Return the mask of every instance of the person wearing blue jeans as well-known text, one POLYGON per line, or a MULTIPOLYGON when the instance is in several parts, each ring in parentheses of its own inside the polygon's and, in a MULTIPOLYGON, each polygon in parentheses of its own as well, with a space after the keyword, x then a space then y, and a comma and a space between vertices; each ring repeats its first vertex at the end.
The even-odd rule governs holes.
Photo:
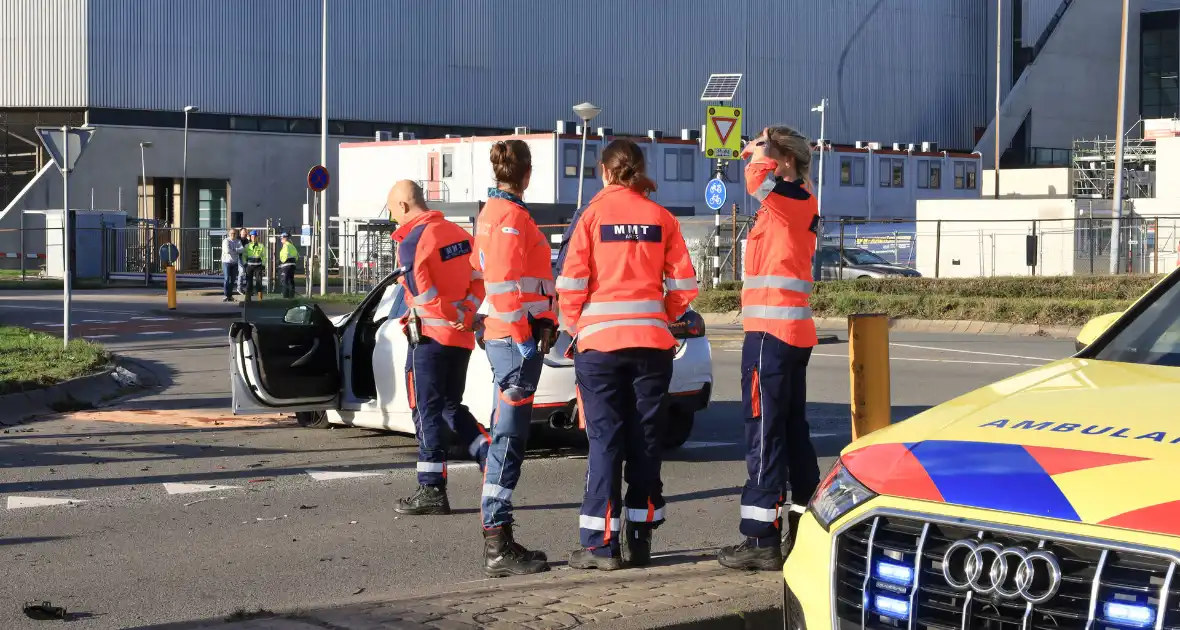
POLYGON ((236 230, 230 230, 222 244, 223 282, 224 302, 234 302, 233 294, 237 284, 242 254, 244 247, 236 235, 236 230))
MULTIPOLYGON (((519 481, 530 430, 534 397, 542 367, 543 358, 534 339, 519 345, 510 338, 485 340, 484 347, 498 388, 492 420, 491 443, 487 456, 481 504, 484 531, 512 526, 512 494, 519 481)), ((485 573, 491 577, 536 573, 549 569, 544 552, 527 550, 514 542, 507 553, 485 558, 485 573)))

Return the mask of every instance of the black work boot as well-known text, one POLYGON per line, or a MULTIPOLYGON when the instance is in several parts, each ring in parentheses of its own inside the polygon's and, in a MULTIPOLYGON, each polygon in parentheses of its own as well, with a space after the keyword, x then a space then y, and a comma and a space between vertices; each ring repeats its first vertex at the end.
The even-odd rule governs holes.
POLYGON ((718 555, 718 560, 721 565, 731 569, 748 570, 781 571, 784 563, 781 546, 776 544, 760 546, 748 539, 739 545, 723 547, 718 555))
POLYGON ((436 486, 420 485, 417 491, 413 496, 406 499, 399 499, 395 511, 400 514, 413 515, 450 515, 451 511, 445 488, 436 486))
POLYGON ((635 568, 649 565, 651 560, 651 544, 653 533, 653 528, 628 522, 625 526, 625 550, 627 563, 635 568))
POLYGON ((484 572, 489 577, 505 577, 513 575, 526 575, 548 571, 547 558, 543 552, 531 551, 514 541, 511 524, 506 524, 496 528, 484 530, 484 572))
POLYGON ((568 563, 569 568, 582 569, 595 569, 607 571, 617 570, 623 568, 623 559, 618 556, 607 557, 594 555, 592 551, 588 549, 582 548, 571 553, 568 563))

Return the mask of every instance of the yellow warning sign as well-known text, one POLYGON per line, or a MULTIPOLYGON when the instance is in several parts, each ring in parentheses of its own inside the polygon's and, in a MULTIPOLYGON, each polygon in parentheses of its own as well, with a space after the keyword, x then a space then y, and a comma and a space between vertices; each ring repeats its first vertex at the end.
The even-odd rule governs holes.
POLYGON ((735 160, 739 158, 741 146, 742 108, 715 106, 708 106, 705 130, 705 158, 735 160))

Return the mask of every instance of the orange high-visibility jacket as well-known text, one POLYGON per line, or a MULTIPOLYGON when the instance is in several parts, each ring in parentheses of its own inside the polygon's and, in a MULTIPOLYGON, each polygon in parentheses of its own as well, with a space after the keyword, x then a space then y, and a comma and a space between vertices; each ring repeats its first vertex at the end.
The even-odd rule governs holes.
POLYGON ((556 322, 552 301, 555 294, 550 247, 522 201, 513 194, 491 188, 488 202, 479 214, 476 229, 476 252, 472 254, 472 266, 483 272, 489 306, 484 335, 486 339, 510 338, 519 344, 533 338, 529 317, 556 322))
POLYGON ((696 274, 677 219, 663 207, 630 188, 618 185, 606 187, 591 200, 573 231, 557 286, 562 326, 576 336, 577 350, 611 351, 637 347, 671 349, 677 344, 667 326, 681 317, 698 294, 696 274))
POLYGON ((743 328, 747 332, 767 332, 785 343, 798 347, 814 347, 817 343, 817 334, 809 303, 813 282, 812 259, 816 251, 819 217, 816 199, 802 182, 785 181, 775 175, 776 162, 764 159, 751 162, 745 169, 747 191, 762 203, 747 239, 742 297, 743 328))
MULTIPOLYGON (((399 280, 406 289, 406 302, 421 320, 422 334, 444 345, 473 349, 475 345, 474 333, 470 331, 473 326, 475 315, 484 297, 484 283, 480 274, 471 267, 472 239, 466 230, 445 218, 440 211, 427 211, 411 219, 399 227, 392 236, 397 245, 398 265, 409 267, 409 271, 399 280), (469 331, 460 331, 451 326, 452 322, 463 322, 469 331)), ((408 321, 408 312, 402 323, 408 321)))

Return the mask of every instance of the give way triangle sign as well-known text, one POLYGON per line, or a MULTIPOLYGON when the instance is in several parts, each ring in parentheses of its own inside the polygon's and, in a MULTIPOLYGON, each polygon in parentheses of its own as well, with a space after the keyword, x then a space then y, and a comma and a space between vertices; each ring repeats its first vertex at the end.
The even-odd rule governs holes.
POLYGON ((728 142, 728 138, 738 120, 736 118, 716 117, 711 118, 711 119, 720 140, 723 145, 728 142))

